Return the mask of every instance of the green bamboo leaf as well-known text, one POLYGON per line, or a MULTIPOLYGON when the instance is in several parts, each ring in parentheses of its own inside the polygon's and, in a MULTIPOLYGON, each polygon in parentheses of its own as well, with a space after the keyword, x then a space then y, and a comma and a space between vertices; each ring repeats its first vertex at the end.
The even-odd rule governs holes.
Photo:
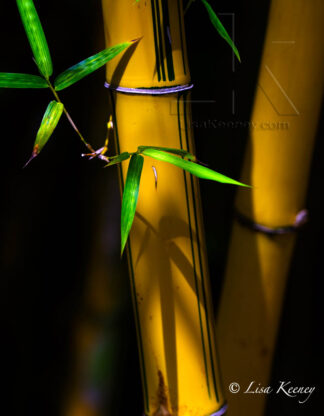
POLYGON ((172 148, 163 147, 149 146, 139 146, 138 148, 138 152, 141 153, 142 153, 143 150, 150 149, 159 150, 170 153, 175 154, 182 157, 186 158, 192 161, 196 161, 196 157, 192 154, 185 150, 172 148))
POLYGON ((246 185, 228 177, 206 167, 198 164, 191 161, 188 161, 161 151, 152 149, 144 149, 142 154, 146 155, 158 160, 167 162, 172 164, 187 171, 196 176, 203 179, 207 179, 223 183, 238 185, 245 187, 249 187, 249 185, 246 185))
POLYGON ((0 73, 0 87, 9 88, 47 88, 48 84, 44 78, 37 76, 28 74, 14 73, 0 73))
POLYGON ((34 153, 35 151, 38 155, 51 136, 59 121, 63 112, 64 108, 63 104, 56 101, 51 101, 48 106, 43 117, 40 127, 37 134, 34 146, 34 153))
POLYGON ((62 73, 55 79, 54 84, 56 90, 59 91, 68 87, 72 85, 89 74, 100 68, 113 58, 132 44, 137 40, 134 41, 126 42, 113 46, 102 51, 90 57, 71 67, 62 73))
POLYGON ((241 62, 240 56, 238 50, 219 19, 209 3, 205 0, 201 0, 205 6, 207 10, 210 19, 213 25, 216 29, 221 37, 225 39, 228 44, 230 45, 238 59, 241 62))
POLYGON ((53 71, 51 58, 49 50, 43 29, 33 2, 32 0, 16 0, 20 15, 32 50, 34 55, 35 60, 40 71, 43 76, 47 79, 51 76, 53 71))
POLYGON ((128 159, 129 159, 130 155, 128 152, 124 152, 122 153, 116 157, 110 159, 109 163, 106 165, 104 166, 106 167, 114 165, 122 162, 128 159))
POLYGON ((41 124, 36 137, 32 154, 25 166, 30 163, 30 161, 38 155, 48 141, 57 125, 63 112, 64 108, 63 104, 56 101, 51 101, 48 106, 43 117, 41 124))
POLYGON ((134 154, 131 158, 128 169, 125 186, 123 194, 121 213, 121 254, 123 253, 127 240, 133 221, 135 214, 138 197, 139 189, 140 182, 144 159, 141 155, 134 154))

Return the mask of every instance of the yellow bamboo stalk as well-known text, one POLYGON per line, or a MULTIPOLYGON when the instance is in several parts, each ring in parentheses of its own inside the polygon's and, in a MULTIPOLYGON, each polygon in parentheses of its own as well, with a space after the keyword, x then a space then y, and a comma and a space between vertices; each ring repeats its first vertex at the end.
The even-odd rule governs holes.
MULTIPOLYGON (((157 415, 198 416, 224 413, 225 409, 217 361, 214 328, 200 206, 198 183, 193 177, 177 168, 155 160, 146 159, 143 170, 136 215, 128 244, 130 274, 142 374, 145 415, 157 415)), ((136 151, 138 145, 147 145, 180 148, 193 152, 193 141, 188 90, 190 83, 183 24, 182 1, 155 0, 135 2, 131 0, 103 0, 107 46, 115 44, 121 40, 142 37, 141 41, 124 55, 111 62, 107 69, 107 81, 111 88, 109 92, 112 105, 116 139, 118 152, 136 151)), ((123 186, 127 168, 125 163, 121 171, 121 185, 123 186)))
MULTIPOLYGON (((323 20, 324 14, 324 3, 319 0, 272 0, 256 96, 251 121, 252 126, 241 180, 254 186, 250 193, 238 191, 237 211, 250 221, 271 228, 294 225, 297 215, 304 207, 308 176, 323 90, 324 52, 322 45, 324 34, 323 20)), ((268 386, 274 349, 288 271, 295 241, 295 233, 272 236, 252 230, 235 221, 233 229, 223 292, 218 315, 217 334, 220 341, 220 353, 226 389, 233 382, 239 383, 242 389, 236 394, 227 393, 230 416, 262 416, 267 394, 244 394, 250 383, 255 380, 253 387, 268 386)))

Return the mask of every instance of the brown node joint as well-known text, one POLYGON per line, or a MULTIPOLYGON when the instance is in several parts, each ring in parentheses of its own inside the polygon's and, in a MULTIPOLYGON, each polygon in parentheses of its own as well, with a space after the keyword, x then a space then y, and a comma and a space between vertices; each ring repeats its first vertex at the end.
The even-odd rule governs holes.
POLYGON ((162 372, 158 369, 158 375, 159 381, 157 393, 158 400, 159 406, 157 410, 154 414, 154 416, 172 416, 168 409, 168 405, 167 390, 162 372))
POLYGON ((256 222, 244 215, 237 210, 235 212, 235 216, 239 224, 256 232, 259 232, 267 235, 272 236, 287 234, 296 232, 308 221, 309 215, 308 210, 304 209, 297 213, 294 223, 290 225, 286 225, 277 227, 270 227, 256 222))

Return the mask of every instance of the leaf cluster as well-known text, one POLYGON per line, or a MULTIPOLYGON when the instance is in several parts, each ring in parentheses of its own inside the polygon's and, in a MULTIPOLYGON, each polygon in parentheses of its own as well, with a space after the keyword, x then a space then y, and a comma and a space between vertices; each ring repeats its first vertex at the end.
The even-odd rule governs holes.
MULTIPOLYGON (((46 110, 39 129, 37 133, 31 158, 29 160, 25 166, 40 152, 51 136, 64 110, 70 121, 72 121, 58 95, 57 92, 62 90, 74 84, 86 76, 100 68, 136 41, 125 42, 106 49, 88 58, 69 68, 55 78, 54 83, 51 83, 50 78, 53 73, 53 66, 51 56, 42 25, 35 7, 33 0, 16 0, 17 5, 19 12, 30 46, 32 50, 34 59, 39 71, 40 75, 13 73, 6 73, 0 72, 0 87, 5 88, 49 88, 55 96, 56 100, 49 103, 46 110)), ((89 144, 81 137, 89 149, 93 150, 89 144)))
MULTIPOLYGON (((174 165, 202 179, 207 179, 223 183, 244 186, 248 186, 197 163, 195 156, 185 150, 170 148, 150 146, 139 146, 136 152, 132 153, 125 152, 121 154, 109 157, 104 155, 108 147, 108 140, 103 148, 96 151, 85 140, 75 125, 59 97, 57 92, 69 87, 88 75, 100 68, 139 39, 125 42, 106 49, 88 58, 69 68, 55 78, 53 83, 49 80, 53 73, 53 64, 44 32, 34 4, 32 0, 16 0, 21 19, 40 74, 0 73, 0 87, 9 88, 49 88, 56 98, 48 104, 36 136, 31 157, 26 165, 39 154, 52 135, 64 111, 73 128, 79 135, 81 139, 91 152, 84 156, 97 157, 107 162, 106 166, 112 166, 130 159, 128 167, 122 202, 121 219, 121 253, 123 253, 134 218, 138 199, 141 177, 145 156, 174 165)), ((237 49, 210 5, 206 0, 201 0, 206 8, 212 23, 222 37, 230 44, 239 60, 240 58, 237 49)), ((108 130, 113 129, 111 119, 108 125, 108 130)), ((191 4, 193 0, 189 0, 187 8, 191 4)))

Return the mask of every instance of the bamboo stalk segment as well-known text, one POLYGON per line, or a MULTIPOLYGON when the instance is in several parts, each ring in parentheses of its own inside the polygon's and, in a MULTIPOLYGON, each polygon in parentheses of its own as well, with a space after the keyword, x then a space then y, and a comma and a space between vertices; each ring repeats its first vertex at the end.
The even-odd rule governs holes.
MULTIPOLYGON (((253 188, 250 193, 238 191, 236 210, 251 221, 273 230, 278 227, 293 226, 299 213, 304 207, 308 176, 323 90, 324 52, 322 47, 324 7, 323 1, 293 0, 272 0, 267 31, 251 123, 250 138, 246 154, 242 177, 243 182, 251 184, 253 188)), ((233 229, 224 286, 218 315, 217 334, 220 341, 220 355, 226 388, 233 382, 240 383, 241 393, 234 394, 228 393, 229 416, 262 415, 267 394, 243 394, 250 383, 255 380, 254 386, 268 386, 273 355, 288 271, 296 237, 294 233, 270 236, 250 229, 235 221, 233 229)))
POLYGON ((137 45, 136 50, 132 49, 127 53, 118 57, 107 65, 107 82, 123 87, 132 88, 157 88, 188 84, 190 80, 190 76, 186 52, 182 0, 150 0, 135 2, 135 0, 127 0, 115 1, 103 0, 103 10, 105 26, 106 45, 114 45, 129 39, 143 38, 137 45))
MULTIPOLYGON (((215 340, 212 318, 213 313, 209 303, 208 275, 202 236, 197 182, 179 169, 159 161, 146 159, 143 170, 137 212, 130 236, 129 259, 139 337, 143 382, 148 415, 153 414, 164 403, 173 415, 197 415, 213 413, 223 403, 216 363, 215 340), (155 184, 156 179, 152 167, 157 171, 157 188, 155 184), (163 402, 165 394, 168 401, 163 402)), ((114 93, 116 126, 121 153, 135 145, 146 145, 176 147, 191 151, 191 135, 188 129, 188 106, 184 95, 153 97, 123 95, 114 93)), ((121 176, 125 178, 127 168, 125 164, 121 176)))
MULTIPOLYGON (((135 218, 128 245, 128 250, 131 284, 142 374, 145 414, 149 416, 157 415, 198 416, 215 414, 220 415, 226 410, 222 391, 217 358, 210 291, 202 224, 198 183, 193 177, 174 166, 153 159, 145 158, 135 218)), ((135 4, 133 0, 104 0, 103 3, 108 46, 118 40, 143 36, 123 70, 117 77, 121 82, 117 85, 113 82, 118 65, 111 63, 107 69, 107 83, 115 88, 109 91, 118 153, 136 151, 138 145, 145 145, 181 148, 193 152, 193 139, 191 127, 190 96, 182 87, 190 83, 189 72, 186 59, 183 26, 182 1, 141 1, 135 4), (161 33, 162 41, 155 45, 154 38, 156 31, 161 33), (165 80, 157 69, 157 56, 162 57, 159 62, 161 74, 165 71, 165 80), (120 86, 124 92, 127 88, 141 88, 128 94, 120 91, 120 86), (173 63, 174 79, 169 71, 171 59, 173 63), (166 93, 165 87, 181 86, 166 93), (143 93, 143 88, 151 88, 150 95, 143 93)), ((127 168, 126 162, 121 168, 121 188, 124 184, 127 168)))

